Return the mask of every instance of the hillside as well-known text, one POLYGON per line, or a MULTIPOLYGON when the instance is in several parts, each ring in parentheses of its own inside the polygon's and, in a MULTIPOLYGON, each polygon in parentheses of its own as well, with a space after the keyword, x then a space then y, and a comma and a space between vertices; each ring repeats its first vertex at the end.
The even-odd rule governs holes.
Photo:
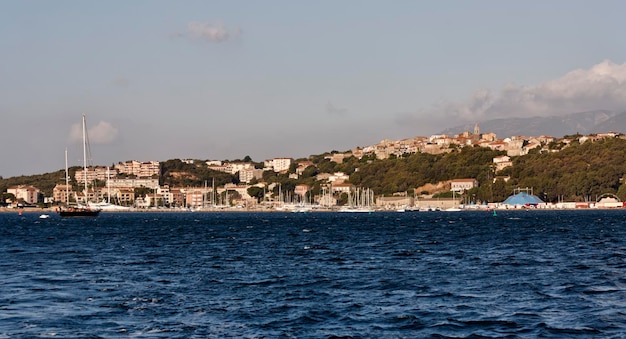
MULTIPOLYGON (((567 200, 572 201, 590 201, 605 193, 617 194, 622 200, 626 200, 626 186, 622 185, 622 179, 626 170, 626 140, 619 137, 581 144, 576 139, 567 145, 563 144, 544 145, 543 152, 536 149, 531 154, 512 158, 513 166, 494 174, 492 158, 506 153, 481 147, 466 147, 453 150, 449 153, 435 155, 420 153, 380 160, 370 157, 358 159, 353 156, 347 158, 341 163, 332 162, 322 154, 309 157, 313 165, 308 167, 298 179, 289 178, 289 173, 282 174, 266 171, 261 181, 267 184, 280 183, 284 192, 293 190, 296 185, 304 183, 312 186, 312 194, 321 194, 322 182, 316 180, 316 174, 342 172, 350 175, 349 181, 356 186, 370 188, 378 195, 391 195, 396 193, 417 194, 414 189, 425 184, 460 178, 476 178, 481 185, 466 194, 476 200, 492 202, 503 201, 516 187, 531 187, 538 196, 549 201, 567 200), (508 176, 508 181, 493 178, 508 176)), ((175 187, 201 186, 214 180, 216 185, 221 186, 226 183, 237 182, 237 178, 232 175, 207 169, 199 160, 197 164, 187 164, 176 158, 162 163, 160 184, 175 187)), ((64 183, 64 172, 59 171, 47 174, 0 179, 0 190, 5 193, 7 187, 20 184, 28 184, 38 187, 49 197, 55 184, 64 183)), ((295 173, 295 165, 289 172, 295 173)))
POLYGON ((538 196, 549 201, 567 200, 572 201, 588 201, 606 193, 617 194, 622 200, 626 200, 626 186, 622 186, 622 178, 626 172, 626 139, 614 138, 580 144, 576 140, 558 152, 536 152, 527 155, 513 158, 513 166, 494 174, 492 168, 492 158, 502 153, 479 147, 467 147, 454 152, 442 155, 416 154, 408 157, 374 162, 363 165, 350 177, 350 181, 360 186, 373 188, 377 194, 387 194, 419 186, 425 183, 431 183, 458 178, 476 178, 481 186, 467 193, 478 200, 493 202, 503 201, 516 187, 531 187, 538 196), (509 181, 494 180, 495 176, 500 177, 509 176, 509 181))

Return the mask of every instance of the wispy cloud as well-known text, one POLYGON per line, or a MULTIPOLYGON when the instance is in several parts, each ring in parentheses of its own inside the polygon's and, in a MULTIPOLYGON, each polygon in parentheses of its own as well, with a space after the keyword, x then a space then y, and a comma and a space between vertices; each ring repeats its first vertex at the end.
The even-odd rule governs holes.
POLYGON ((338 116, 343 116, 347 115, 348 111, 346 108, 342 108, 336 107, 333 103, 329 102, 326 105, 326 110, 329 115, 338 116))
POLYGON ((189 22, 187 26, 187 31, 184 33, 175 33, 171 35, 174 38, 189 38, 198 39, 210 42, 223 42, 232 39, 237 38, 242 34, 242 30, 238 28, 230 29, 223 25, 222 21, 218 21, 214 23, 202 22, 197 22, 189 22))
POLYGON ((621 111, 626 110, 626 63, 618 64, 606 60, 587 69, 580 69, 574 70, 559 78, 532 86, 519 86, 513 83, 506 84, 498 91, 493 91, 489 89, 482 89, 475 91, 471 97, 463 102, 444 101, 433 104, 432 107, 408 114, 404 114, 396 116, 396 122, 401 124, 410 119, 417 119, 436 116, 441 118, 445 117, 468 121, 476 121, 488 119, 519 116, 543 116, 558 115, 600 109, 614 110, 621 111))
MULTIPOLYGON (((98 124, 90 128, 88 128, 87 132, 90 143, 97 144, 107 144, 113 142, 117 137, 118 133, 118 129, 111 124, 101 120, 98 124)), ((82 124, 75 124, 71 126, 69 141, 72 142, 82 141, 82 124)))

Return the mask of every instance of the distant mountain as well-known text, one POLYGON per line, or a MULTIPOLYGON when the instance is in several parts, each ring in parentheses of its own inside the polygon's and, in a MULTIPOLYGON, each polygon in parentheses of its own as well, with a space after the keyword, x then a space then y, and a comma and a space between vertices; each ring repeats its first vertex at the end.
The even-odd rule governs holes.
MULTIPOLYGON (((574 113, 560 116, 511 118, 504 118, 482 121, 478 122, 482 133, 492 132, 502 138, 517 135, 534 136, 547 135, 557 137, 579 133, 584 135, 589 134, 610 132, 609 131, 626 133, 626 112, 618 113, 606 110, 597 110, 586 112, 574 113)), ((466 124, 446 129, 440 133, 445 134, 452 135, 474 130, 474 124, 466 124)))

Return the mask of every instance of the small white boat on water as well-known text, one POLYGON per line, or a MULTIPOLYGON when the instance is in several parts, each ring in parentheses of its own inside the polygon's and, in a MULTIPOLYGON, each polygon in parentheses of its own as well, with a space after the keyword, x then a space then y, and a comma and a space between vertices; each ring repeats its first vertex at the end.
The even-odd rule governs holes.
POLYGON ((48 214, 42 214, 38 217, 41 219, 45 219, 50 218, 50 215, 48 214))

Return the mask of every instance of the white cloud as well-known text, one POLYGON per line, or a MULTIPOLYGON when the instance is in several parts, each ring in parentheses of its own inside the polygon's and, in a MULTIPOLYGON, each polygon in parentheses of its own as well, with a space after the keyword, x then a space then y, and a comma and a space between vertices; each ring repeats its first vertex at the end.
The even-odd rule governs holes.
MULTIPOLYGON (((93 127, 87 129, 87 135, 90 143, 95 144, 107 144, 113 142, 116 138, 118 134, 118 129, 111 124, 105 121, 101 121, 93 127)), ((82 124, 75 124, 71 126, 69 141, 72 142, 82 142, 82 124)))
POLYGON ((220 42, 225 41, 231 38, 236 38, 241 34, 241 30, 237 28, 237 29, 230 30, 223 25, 219 20, 217 23, 211 24, 213 23, 191 22, 188 25, 188 31, 191 37, 197 38, 212 42, 220 42))
POLYGON ((626 63, 618 64, 606 60, 588 69, 580 69, 574 70, 559 78, 534 86, 519 86, 513 83, 505 84, 498 93, 488 89, 477 90, 466 102, 452 102, 446 101, 434 104, 431 108, 413 114, 417 116, 431 117, 435 116, 453 118, 469 121, 519 116, 548 116, 602 109, 621 111, 626 110, 626 63))

